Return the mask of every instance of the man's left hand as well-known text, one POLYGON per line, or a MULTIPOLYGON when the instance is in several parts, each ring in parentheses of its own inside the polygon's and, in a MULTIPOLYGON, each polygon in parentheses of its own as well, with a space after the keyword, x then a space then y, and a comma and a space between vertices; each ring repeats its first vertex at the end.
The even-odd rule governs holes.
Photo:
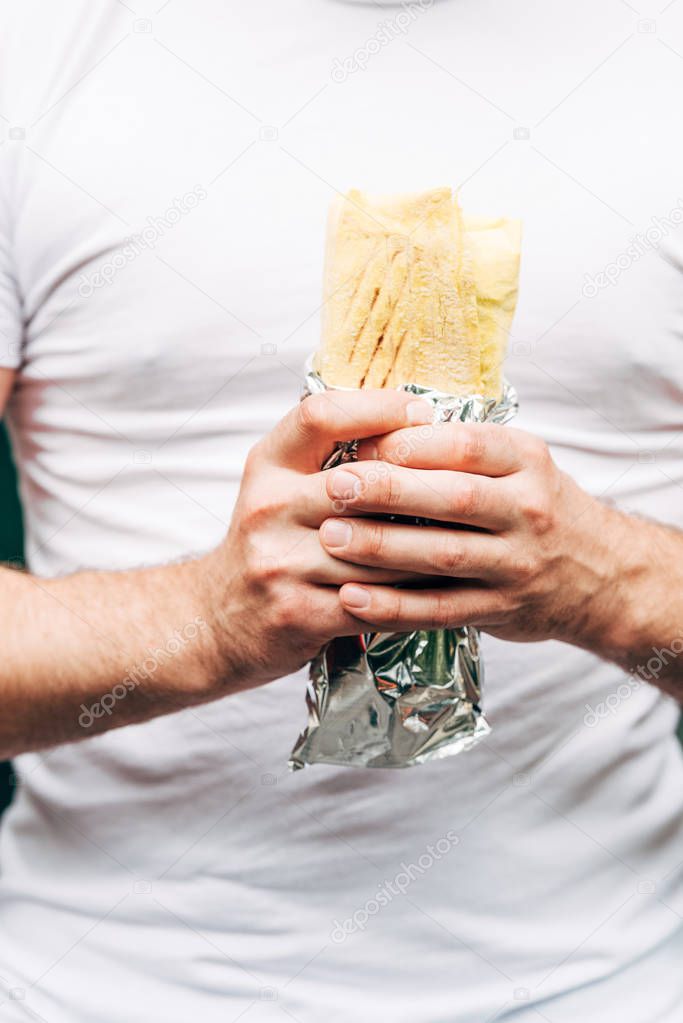
POLYGON ((357 618, 383 624, 387 632, 394 629, 400 617, 402 631, 474 624, 508 640, 562 639, 590 647, 590 633, 600 628, 600 617, 610 613, 610 590, 619 556, 619 515, 581 490, 554 462, 545 443, 527 432, 495 425, 454 423, 400 430, 360 444, 358 461, 330 471, 327 489, 339 516, 325 521, 320 528, 321 544, 335 558, 363 566, 390 567, 425 574, 424 589, 348 583, 340 588, 341 604, 357 618), (394 507, 406 514, 435 521, 440 524, 420 526, 368 517, 394 507))

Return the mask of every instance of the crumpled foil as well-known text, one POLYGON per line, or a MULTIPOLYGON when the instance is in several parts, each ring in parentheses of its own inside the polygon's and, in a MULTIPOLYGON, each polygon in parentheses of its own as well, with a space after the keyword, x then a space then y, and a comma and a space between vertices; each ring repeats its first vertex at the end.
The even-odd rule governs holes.
MULTIPOLYGON (((368 633, 335 639, 325 645, 311 663, 307 693, 308 723, 291 752, 289 766, 293 771, 315 763, 368 767, 399 768, 452 756, 475 745, 491 730, 481 710, 483 671, 477 628, 469 626, 440 630, 405 633, 368 633)), ((401 388, 432 402, 435 422, 459 421, 506 423, 518 412, 516 391, 506 382, 499 402, 476 395, 458 397, 410 383, 401 388)), ((357 441, 340 443, 322 465, 324 470, 356 459, 357 441)), ((310 368, 306 377, 304 396, 332 389, 310 368)))

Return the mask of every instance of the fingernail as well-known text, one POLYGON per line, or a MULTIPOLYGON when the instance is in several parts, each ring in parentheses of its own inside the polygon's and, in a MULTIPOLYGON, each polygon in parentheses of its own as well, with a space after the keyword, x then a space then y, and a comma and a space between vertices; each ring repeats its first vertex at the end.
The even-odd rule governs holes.
POLYGON ((334 498, 349 500, 355 496, 359 481, 357 476, 344 470, 340 470, 334 473, 331 482, 331 493, 334 498))
POLYGON ((421 399, 408 403, 406 410, 406 415, 409 423, 413 425, 423 425, 433 422, 433 410, 430 404, 426 401, 421 399))
POLYGON ((343 521, 332 519, 326 521, 322 527, 322 537, 325 544, 332 547, 342 547, 347 546, 351 539, 352 535, 352 529, 351 525, 343 521))
POLYGON ((352 584, 344 587, 342 596, 343 602, 348 608, 359 610, 363 610, 369 607, 370 601, 370 594, 368 589, 352 584))

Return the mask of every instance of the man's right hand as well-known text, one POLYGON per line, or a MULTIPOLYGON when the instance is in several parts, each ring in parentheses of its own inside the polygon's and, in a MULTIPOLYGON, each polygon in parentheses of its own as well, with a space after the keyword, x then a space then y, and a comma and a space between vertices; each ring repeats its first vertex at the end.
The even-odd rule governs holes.
POLYGON ((228 679, 230 690, 248 688, 269 682, 301 667, 332 637, 373 630, 344 610, 338 596, 339 587, 346 582, 385 583, 406 580, 407 573, 349 564, 328 554, 321 545, 318 532, 323 521, 344 513, 345 501, 330 494, 329 474, 319 469, 338 441, 378 436, 407 425, 431 423, 432 413, 429 404, 403 392, 370 390, 354 392, 337 391, 308 397, 285 417, 249 454, 229 533, 222 545, 205 559, 207 619, 212 622, 217 654, 217 694, 228 679))
MULTIPOLYGON (((0 612, 6 625, 0 676, 0 758, 87 737, 264 684, 301 667, 331 637, 371 630, 342 608, 338 591, 343 582, 391 582, 412 577, 388 565, 380 569, 351 564, 324 551, 318 528, 344 513, 347 503, 330 492, 340 470, 321 472, 319 468, 337 441, 375 436, 430 420, 430 406, 403 393, 371 391, 310 396, 250 453, 229 533, 218 549, 196 560, 125 571, 85 571, 48 579, 0 567, 0 612)), ((378 513, 393 510, 389 486, 386 499, 379 500, 378 513)), ((388 464, 376 463, 378 473, 394 471, 388 464)))

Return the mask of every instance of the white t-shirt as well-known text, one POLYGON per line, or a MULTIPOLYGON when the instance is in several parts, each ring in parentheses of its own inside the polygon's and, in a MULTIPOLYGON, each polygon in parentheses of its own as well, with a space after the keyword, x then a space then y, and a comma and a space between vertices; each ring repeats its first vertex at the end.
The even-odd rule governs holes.
MULTIPOLYGON (((680 229, 683 144, 675 107, 683 82, 683 4, 671 5, 655 24, 614 0, 444 0, 394 7, 326 0, 169 0, 167 4, 23 0, 0 15, 0 358, 20 369, 8 414, 20 473, 30 567, 43 574, 160 563, 212 547, 224 534, 247 450, 298 399, 304 358, 317 343, 325 210, 337 190, 400 191, 453 183, 469 211, 520 216, 525 226, 521 298, 506 369, 523 402, 518 424, 547 438, 557 460, 584 488, 634 512, 683 525, 683 239, 680 229)), ((20 789, 0 834, 0 1019, 78 1023, 258 1021, 440 1023, 612 1021, 674 1023, 683 1012, 683 770, 673 702, 582 650, 555 643, 515 644, 485 638, 486 706, 494 733, 468 755, 402 772, 317 767, 291 776, 285 760, 304 721, 304 673, 242 695, 19 760, 20 789)))

